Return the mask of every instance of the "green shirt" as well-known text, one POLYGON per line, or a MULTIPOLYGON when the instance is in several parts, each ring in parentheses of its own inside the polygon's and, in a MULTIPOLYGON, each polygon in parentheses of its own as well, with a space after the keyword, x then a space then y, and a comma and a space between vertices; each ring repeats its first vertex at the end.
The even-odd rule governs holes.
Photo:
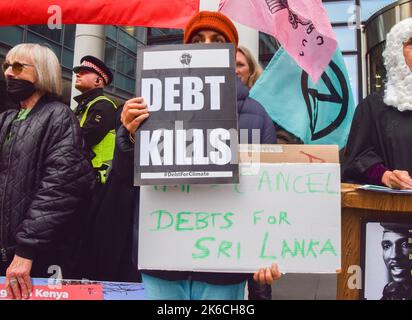
POLYGON ((25 120, 32 109, 33 108, 21 108, 15 120, 13 121, 25 120))
POLYGON ((16 122, 25 120, 32 109, 33 108, 21 108, 17 116, 13 121, 11 126, 10 126, 8 134, 4 144, 6 145, 10 142, 11 138, 11 129, 15 123, 16 122))

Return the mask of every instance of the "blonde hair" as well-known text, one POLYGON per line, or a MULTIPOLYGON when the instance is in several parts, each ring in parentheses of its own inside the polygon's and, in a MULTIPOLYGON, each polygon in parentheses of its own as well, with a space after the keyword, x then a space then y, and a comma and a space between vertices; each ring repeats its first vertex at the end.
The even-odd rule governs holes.
POLYGON ((237 49, 238 52, 242 53, 245 57, 249 67, 249 70, 250 74, 246 84, 249 88, 251 88, 259 78, 263 71, 262 67, 261 67, 253 56, 249 49, 243 46, 239 46, 237 49))
POLYGON ((6 60, 8 61, 16 59, 30 59, 33 63, 37 80, 35 84, 36 89, 58 97, 62 96, 62 77, 60 64, 57 57, 52 50, 45 46, 31 43, 23 43, 12 48, 6 55, 6 60))

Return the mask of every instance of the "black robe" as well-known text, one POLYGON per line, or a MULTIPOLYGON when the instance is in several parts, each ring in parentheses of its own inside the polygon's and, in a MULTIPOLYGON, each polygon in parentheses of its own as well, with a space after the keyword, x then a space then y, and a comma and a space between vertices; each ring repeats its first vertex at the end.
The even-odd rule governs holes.
POLYGON ((406 170, 412 176, 412 111, 399 111, 394 107, 386 105, 383 101, 383 96, 378 94, 372 94, 363 100, 356 109, 344 156, 342 168, 342 180, 348 182, 366 183, 365 172, 372 166, 376 164, 381 163, 390 170, 406 170))

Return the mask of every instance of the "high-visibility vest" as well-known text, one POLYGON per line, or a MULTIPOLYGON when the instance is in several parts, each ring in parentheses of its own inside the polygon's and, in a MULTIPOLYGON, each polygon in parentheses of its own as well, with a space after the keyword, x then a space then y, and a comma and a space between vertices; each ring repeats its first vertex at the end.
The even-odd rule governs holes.
MULTIPOLYGON (((92 160, 92 164, 93 168, 98 169, 100 176, 101 183, 105 183, 107 176, 106 177, 107 171, 110 168, 113 157, 115 144, 115 130, 113 129, 108 132, 105 136, 99 143, 92 147, 92 151, 95 153, 95 157, 92 160)), ((80 121, 80 127, 83 127, 87 117, 88 111, 95 103, 102 100, 106 100, 112 104, 115 109, 117 109, 116 105, 113 101, 108 98, 104 96, 100 96, 89 102, 85 111, 80 121)))

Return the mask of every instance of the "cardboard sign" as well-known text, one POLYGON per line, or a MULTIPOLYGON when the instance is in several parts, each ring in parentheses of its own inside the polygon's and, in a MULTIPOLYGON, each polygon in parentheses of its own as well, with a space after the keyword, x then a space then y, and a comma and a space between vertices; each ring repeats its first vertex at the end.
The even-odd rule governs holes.
POLYGON ((195 45, 176 45, 145 47, 138 52, 137 75, 137 96, 142 96, 147 104, 150 116, 142 125, 136 133, 135 158, 135 185, 142 185, 188 183, 238 183, 238 163, 237 159, 238 139, 237 131, 238 125, 234 63, 234 49, 232 44, 197 44, 195 45))
MULTIPOLYGON (((313 273, 333 273, 340 268, 341 235, 340 176, 340 168, 338 163, 310 163, 311 157, 303 156, 307 163, 241 163, 239 184, 227 185, 186 185, 141 187, 140 194, 139 246, 139 269, 212 271, 210 272, 253 272, 276 261, 282 272, 313 273)), ((264 146, 267 155, 259 155, 267 160, 283 153, 283 158, 288 158, 282 146, 264 146)), ((295 146, 291 152, 296 152, 298 147, 301 151, 321 159, 316 149, 305 146, 295 146)), ((337 159, 337 147, 329 147, 332 160, 337 159)))

